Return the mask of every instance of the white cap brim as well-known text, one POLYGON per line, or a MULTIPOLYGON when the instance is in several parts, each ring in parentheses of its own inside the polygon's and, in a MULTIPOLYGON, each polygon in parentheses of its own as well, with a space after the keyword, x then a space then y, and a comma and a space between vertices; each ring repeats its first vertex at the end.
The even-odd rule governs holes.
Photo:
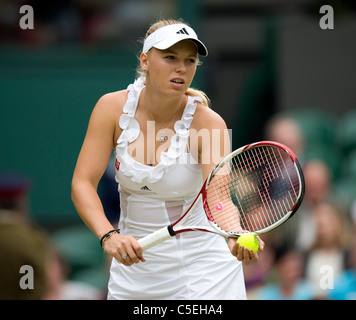
POLYGON ((157 30, 147 37, 144 44, 143 51, 145 53, 149 51, 153 47, 160 50, 165 50, 169 48, 179 42, 185 40, 191 40, 196 44, 199 55, 204 56, 208 56, 208 51, 206 47, 198 38, 196 34, 193 29, 184 24, 176 24, 163 27, 157 30))

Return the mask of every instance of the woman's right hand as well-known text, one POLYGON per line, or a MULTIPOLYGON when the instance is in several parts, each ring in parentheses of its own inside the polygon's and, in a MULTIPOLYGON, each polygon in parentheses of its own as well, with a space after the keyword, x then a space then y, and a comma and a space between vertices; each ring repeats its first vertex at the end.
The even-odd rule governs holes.
POLYGON ((106 239, 103 243, 104 252, 112 256, 119 262, 126 266, 130 266, 135 263, 144 262, 143 253, 142 248, 138 242, 134 237, 130 236, 122 235, 115 232, 110 238, 106 239))

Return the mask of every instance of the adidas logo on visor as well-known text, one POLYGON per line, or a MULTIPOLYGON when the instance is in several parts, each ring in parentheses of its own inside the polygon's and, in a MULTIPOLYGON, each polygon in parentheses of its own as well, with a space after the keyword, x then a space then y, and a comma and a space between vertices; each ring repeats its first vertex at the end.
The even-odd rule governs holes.
POLYGON ((184 34, 189 35, 189 34, 185 28, 182 28, 182 29, 175 33, 178 34, 184 34))

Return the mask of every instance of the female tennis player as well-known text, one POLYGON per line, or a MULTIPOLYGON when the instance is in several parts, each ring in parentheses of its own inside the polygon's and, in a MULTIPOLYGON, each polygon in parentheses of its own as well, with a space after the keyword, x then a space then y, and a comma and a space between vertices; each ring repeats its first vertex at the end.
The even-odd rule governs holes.
MULTIPOLYGON (((248 264, 252 261, 258 262, 258 255, 236 243, 236 239, 225 239, 220 235, 204 232, 185 232, 143 252, 137 240, 175 221, 189 208, 212 169, 229 151, 223 146, 230 145, 226 132, 226 124, 220 116, 208 107, 208 100, 205 94, 190 87, 198 65, 198 55, 207 56, 207 49, 190 26, 180 21, 164 20, 152 25, 147 32, 140 57, 139 78, 125 90, 107 94, 100 99, 93 110, 84 142, 77 162, 72 181, 72 200, 79 214, 86 224, 99 239, 105 252, 113 256, 108 289, 108 299, 246 299, 242 261, 248 264), (97 192, 97 187, 109 161, 113 148, 115 152, 116 179, 119 184, 121 211, 119 226, 120 231, 116 231, 106 217, 97 192), (192 139, 191 132, 202 133, 199 139, 192 139)), ((203 225, 208 222, 201 204, 189 218, 189 225, 203 225)), ((261 251, 265 244, 259 239, 261 251)))

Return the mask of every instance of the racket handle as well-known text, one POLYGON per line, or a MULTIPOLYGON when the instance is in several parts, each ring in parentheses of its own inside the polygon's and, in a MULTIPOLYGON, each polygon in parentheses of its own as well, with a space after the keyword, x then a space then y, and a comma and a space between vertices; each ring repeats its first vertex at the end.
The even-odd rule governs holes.
POLYGON ((152 233, 143 238, 139 239, 138 241, 144 251, 172 237, 172 236, 169 232, 168 227, 165 227, 152 233))

